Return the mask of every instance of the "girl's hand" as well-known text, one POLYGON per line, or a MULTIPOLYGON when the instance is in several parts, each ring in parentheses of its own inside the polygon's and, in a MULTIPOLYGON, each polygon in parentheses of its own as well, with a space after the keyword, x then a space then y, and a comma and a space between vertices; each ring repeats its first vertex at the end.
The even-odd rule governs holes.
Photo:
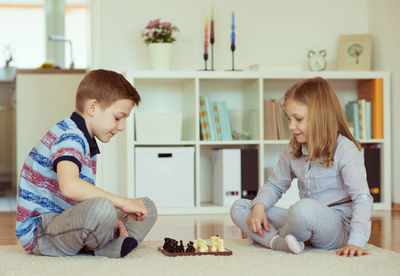
POLYGON ((349 244, 351 245, 347 245, 341 248, 336 251, 336 254, 339 255, 346 257, 360 256, 365 255, 370 255, 370 252, 358 246, 349 244))
POLYGON ((126 228, 123 222, 121 221, 123 220, 118 219, 118 225, 119 237, 129 237, 129 233, 126 228))
POLYGON ((148 213, 148 211, 144 204, 145 203, 141 200, 137 199, 124 198, 122 206, 120 207, 121 211, 122 211, 130 216, 134 219, 138 221, 142 221, 147 217, 148 213))
POLYGON ((257 233, 262 237, 264 237, 263 231, 263 227, 268 232, 270 231, 264 205, 261 203, 257 203, 253 208, 252 213, 250 217, 247 222, 252 232, 257 233))

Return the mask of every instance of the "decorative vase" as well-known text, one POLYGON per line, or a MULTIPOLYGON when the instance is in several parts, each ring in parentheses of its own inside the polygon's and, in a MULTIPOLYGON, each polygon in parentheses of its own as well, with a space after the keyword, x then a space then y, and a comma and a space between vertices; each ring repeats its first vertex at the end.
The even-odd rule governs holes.
POLYGON ((153 70, 170 70, 171 68, 172 55, 173 47, 172 43, 150 43, 149 46, 150 56, 151 66, 153 70))

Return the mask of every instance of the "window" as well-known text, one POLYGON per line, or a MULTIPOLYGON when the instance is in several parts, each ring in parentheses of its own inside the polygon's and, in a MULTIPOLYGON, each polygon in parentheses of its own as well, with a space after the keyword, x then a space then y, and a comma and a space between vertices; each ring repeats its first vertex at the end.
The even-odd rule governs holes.
MULTIPOLYGON (((46 32, 46 17, 44 5, 50 1, 38 0, 18 0, 10 1, 0 0, 0 67, 5 66, 5 62, 11 52, 13 60, 9 65, 21 68, 36 68, 46 61, 46 46, 48 34, 46 32)), ((76 68, 87 68, 87 7, 86 0, 65 0, 65 10, 64 24, 65 32, 63 36, 71 40, 73 47, 73 57, 76 68)), ((68 68, 71 61, 69 45, 65 45, 65 64, 60 66, 68 68)), ((64 1, 56 1, 63 5, 64 1)), ((61 42, 52 42, 55 43, 63 43, 61 42)))
POLYGON ((43 62, 45 58, 45 18, 44 14, 43 1, 24 1, 24 4, 18 3, 23 1, 0 1, 0 67, 5 66, 5 61, 8 57, 10 48, 13 60, 9 65, 24 68, 34 68, 40 66, 43 62))
MULTIPOLYGON (((87 6, 84 0, 78 1, 67 0, 65 10, 65 37, 71 39, 73 47, 73 52, 74 58, 75 68, 87 68, 87 27, 87 6)), ((65 59, 66 63, 64 64, 70 64, 70 55, 68 47, 66 47, 65 59)))

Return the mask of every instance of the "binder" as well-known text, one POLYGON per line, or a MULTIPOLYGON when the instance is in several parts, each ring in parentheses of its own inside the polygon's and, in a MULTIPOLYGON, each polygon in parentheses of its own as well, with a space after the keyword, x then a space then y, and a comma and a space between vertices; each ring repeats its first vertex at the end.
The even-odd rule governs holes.
POLYGON ((213 171, 213 203, 224 206, 231 206, 234 202, 236 200, 240 198, 241 184, 241 149, 215 149, 212 151, 213 171))
POLYGON ((241 197, 246 199, 250 199, 250 200, 254 199, 257 194, 258 190, 258 174, 259 176, 258 167, 258 149, 242 149, 241 152, 241 197))
POLYGON ((363 144, 362 146, 364 150, 364 161, 367 174, 367 179, 368 185, 370 189, 371 194, 375 202, 381 202, 381 149, 379 144, 363 144))

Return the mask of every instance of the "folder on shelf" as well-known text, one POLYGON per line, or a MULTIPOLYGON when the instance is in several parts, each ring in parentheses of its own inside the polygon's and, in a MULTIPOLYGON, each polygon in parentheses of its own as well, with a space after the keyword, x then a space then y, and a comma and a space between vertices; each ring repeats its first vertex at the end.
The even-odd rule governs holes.
POLYGON ((251 199, 250 200, 254 199, 257 194, 258 190, 258 149, 241 149, 241 198, 251 199))
POLYGON ((212 151, 213 169, 213 203, 224 206, 231 206, 233 202, 241 197, 241 149, 215 149, 212 151))
POLYGON ((381 153, 380 144, 364 144, 362 145, 364 152, 364 159, 367 176, 367 180, 370 191, 375 203, 376 202, 381 202, 381 153))
POLYGON ((383 79, 368 79, 366 80, 359 80, 357 90, 359 99, 364 99, 371 102, 371 109, 372 137, 374 139, 383 139, 383 79))

